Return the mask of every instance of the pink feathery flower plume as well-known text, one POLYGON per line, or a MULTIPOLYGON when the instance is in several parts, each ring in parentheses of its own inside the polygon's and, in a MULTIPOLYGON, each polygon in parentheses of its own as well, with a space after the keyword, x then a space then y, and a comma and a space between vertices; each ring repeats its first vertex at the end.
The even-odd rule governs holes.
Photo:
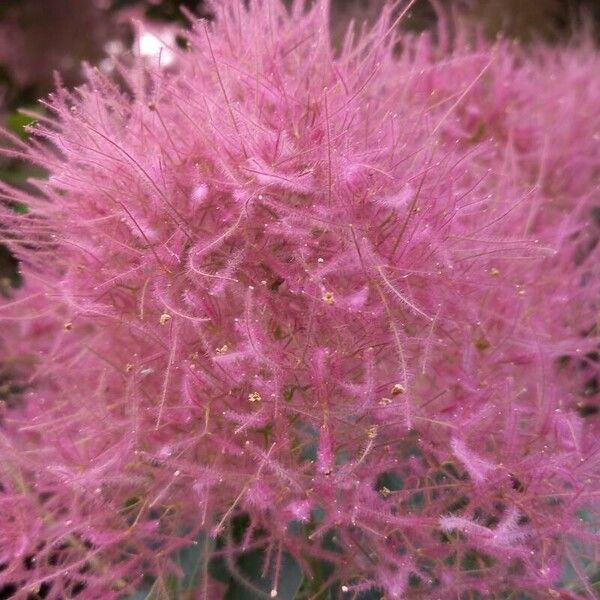
POLYGON ((600 549, 597 528, 600 455, 597 387, 599 284, 598 166, 600 162, 600 55, 587 41, 569 47, 521 49, 508 42, 470 44, 460 26, 450 44, 443 22, 437 36, 400 34, 395 24, 405 15, 387 4, 370 32, 348 33, 339 52, 331 48, 326 0, 307 7, 299 0, 288 10, 277 0, 224 0, 216 4, 213 24, 191 18, 187 48, 169 47, 169 65, 141 59, 116 68, 118 82, 92 69, 84 86, 54 92, 29 144, 7 137, 4 154, 25 158, 49 171, 34 195, 1 185, 0 240, 18 256, 25 285, 0 303, 0 523, 0 585, 18 595, 42 593, 48 598, 122 598, 150 583, 157 597, 168 598, 170 577, 181 575, 173 553, 195 538, 205 540, 197 598, 222 598, 226 588, 208 569, 211 551, 251 593, 238 568, 244 552, 261 551, 260 577, 271 573, 271 598, 279 594, 279 572, 289 559, 296 561, 313 596, 329 589, 344 599, 375 588, 391 599, 488 598, 523 593, 529 598, 594 598, 589 574, 600 549), (23 216, 12 209, 16 201, 29 207, 23 216))

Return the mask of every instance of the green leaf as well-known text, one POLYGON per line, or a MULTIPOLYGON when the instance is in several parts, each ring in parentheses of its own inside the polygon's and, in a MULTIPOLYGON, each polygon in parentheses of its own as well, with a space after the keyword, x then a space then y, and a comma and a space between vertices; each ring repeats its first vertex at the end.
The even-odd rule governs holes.
MULTIPOLYGON (((187 600, 195 597, 194 593, 200 584, 202 575, 205 570, 205 561, 209 561, 209 555, 214 549, 214 540, 201 533, 187 546, 179 550, 173 555, 173 559, 181 568, 183 572, 183 577, 168 576, 165 582, 169 600, 187 600)), ((146 588, 124 598, 124 600, 157 600, 156 590, 157 582, 150 588, 146 588)))
MULTIPOLYGON (((24 186, 29 178, 40 179, 45 179, 47 175, 43 169, 32 165, 20 164, 22 165, 14 165, 9 168, 0 169, 0 180, 17 187, 24 186)), ((26 206, 21 203, 18 204, 26 210, 26 206)))
POLYGON ((147 600, 147 599, 151 593, 151 590, 141 590, 132 595, 126 597, 122 600, 147 600))
POLYGON ((29 135, 26 129, 26 127, 36 122, 36 119, 30 116, 20 113, 22 112, 15 111, 10 114, 7 119, 7 124, 9 129, 23 139, 27 139, 29 135))
POLYGON ((273 578, 273 569, 264 577, 260 577, 263 569, 265 556, 263 551, 252 551, 242 555, 236 563, 243 581, 232 577, 229 587, 225 596, 225 600, 262 600, 266 597, 270 597, 271 591, 277 589, 277 600, 294 600, 303 581, 303 574, 301 568, 291 555, 284 553, 281 562, 279 578, 275 585, 273 578), (255 590, 259 590, 258 594, 255 590))
POLYGON ((386 471, 379 474, 375 484, 375 490, 382 492, 392 492, 402 490, 404 486, 403 478, 397 473, 393 471, 386 471))
POLYGON ((205 570, 204 565, 209 559, 210 552, 214 549, 215 542, 209 537, 204 534, 199 534, 192 543, 178 552, 177 562, 181 567, 184 573, 184 577, 179 583, 182 589, 187 591, 195 589, 199 584, 201 575, 205 570))

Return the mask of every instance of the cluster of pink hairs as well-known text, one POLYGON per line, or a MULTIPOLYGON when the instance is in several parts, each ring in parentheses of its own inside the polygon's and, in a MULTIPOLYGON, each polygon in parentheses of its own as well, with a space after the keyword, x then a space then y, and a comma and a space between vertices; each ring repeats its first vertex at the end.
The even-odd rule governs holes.
MULTIPOLYGON (((442 22, 436 33, 409 37, 395 27, 408 7, 386 6, 372 30, 348 34, 340 51, 331 48, 327 0, 308 8, 299 0, 288 11, 279 0, 224 0, 215 6, 215 23, 196 21, 170 68, 139 63, 118 69, 117 82, 90 68, 86 84, 73 91, 60 89, 50 98, 28 145, 6 135, 5 154, 26 158, 49 171, 33 195, 2 185, 0 238, 19 258, 25 285, 0 303, 0 585, 19 598, 123 598, 151 580, 156 598, 168 598, 168 579, 179 572, 172 553, 200 535, 236 576, 236 557, 251 549, 262 549, 263 571, 276 574, 288 554, 300 565, 313 599, 332 589, 342 599, 376 588, 389 599, 528 598, 595 598, 589 571, 599 554, 600 434, 597 398, 600 286, 598 185, 600 169, 600 55, 587 40, 560 49, 473 40, 442 22), (242 536, 232 534, 232 525, 242 514, 248 520, 242 536), (328 576, 317 582, 315 564, 326 561, 328 576)), ((223 586, 209 574, 206 552, 195 597, 210 600, 223 596, 223 586)))

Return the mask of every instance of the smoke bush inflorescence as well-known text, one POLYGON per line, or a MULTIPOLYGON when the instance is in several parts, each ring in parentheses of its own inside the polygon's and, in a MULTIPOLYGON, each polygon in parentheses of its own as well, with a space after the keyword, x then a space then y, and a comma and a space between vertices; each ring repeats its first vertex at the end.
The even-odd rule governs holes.
POLYGON ((460 27, 450 42, 444 23, 435 36, 398 34, 389 5, 371 31, 348 36, 339 52, 330 43, 327 0, 307 9, 298 0, 288 13, 278 0, 222 1, 214 23, 194 21, 186 49, 173 48, 169 65, 139 61, 119 70, 119 83, 90 68, 85 86, 55 91, 29 145, 8 137, 4 154, 27 157, 50 173, 31 195, 2 185, 1 239, 18 256, 25 285, 0 303, 0 528, 0 585, 20 597, 43 592, 46 598, 121 598, 151 581, 157 597, 168 597, 169 578, 179 573, 173 552, 199 538, 205 549, 197 598, 220 598, 224 588, 207 568, 210 551, 240 580, 238 556, 262 549, 262 574, 271 573, 275 598, 281 564, 294 559, 314 594, 329 587, 345 599, 375 587, 391 599, 512 598, 594 598, 589 571, 600 551, 595 517, 600 493, 597 403, 599 278, 600 95, 598 53, 586 42, 556 50, 535 46, 525 51, 508 42, 470 44, 460 27))

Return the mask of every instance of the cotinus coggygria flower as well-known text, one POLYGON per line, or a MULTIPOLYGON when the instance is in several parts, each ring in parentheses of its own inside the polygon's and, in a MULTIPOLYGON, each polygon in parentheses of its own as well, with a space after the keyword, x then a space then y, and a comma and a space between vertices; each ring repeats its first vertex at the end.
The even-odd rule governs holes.
POLYGON ((219 599, 240 585, 245 597, 284 597, 283 572, 295 568, 302 598, 356 598, 372 589, 390 599, 536 598, 594 598, 593 570, 600 550, 597 523, 600 457, 598 409, 600 94, 598 53, 588 41, 557 48, 471 41, 465 30, 415 36, 397 32, 403 10, 386 6, 372 30, 348 34, 341 49, 331 47, 327 0, 285 8, 278 0, 224 0, 215 5, 215 22, 192 21, 185 48, 171 49, 169 65, 137 59, 116 67, 114 79, 90 68, 85 86, 58 90, 47 100, 29 143, 5 135, 4 154, 25 158, 49 172, 32 193, 1 185, 0 237, 19 260, 24 286, 0 301, 0 586, 17 597, 118 599, 149 588, 156 598, 173 598, 173 583, 183 579, 180 550, 200 545, 195 586, 186 598, 219 599))

